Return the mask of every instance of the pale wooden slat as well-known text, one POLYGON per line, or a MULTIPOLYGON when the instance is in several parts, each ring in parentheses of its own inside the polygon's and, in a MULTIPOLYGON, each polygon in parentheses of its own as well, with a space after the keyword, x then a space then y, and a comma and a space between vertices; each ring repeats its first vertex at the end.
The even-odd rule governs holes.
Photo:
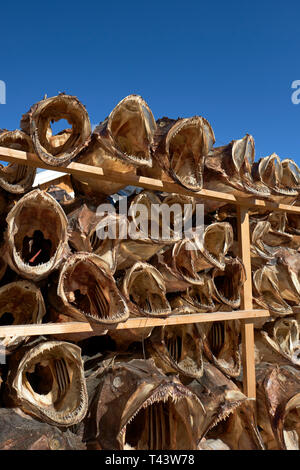
POLYGON ((180 194, 210 199, 250 207, 255 207, 264 208, 267 210, 274 210, 300 214, 300 207, 274 203, 269 201, 255 199, 251 197, 237 198, 231 194, 203 189, 202 191, 196 192, 189 191, 174 183, 141 176, 124 174, 118 172, 108 171, 88 165, 75 162, 71 162, 67 167, 55 167, 46 164, 34 154, 24 152, 4 147, 0 147, 0 159, 6 161, 13 162, 38 168, 40 168, 72 174, 82 178, 95 178, 102 182, 102 180, 122 183, 129 185, 136 186, 154 190, 180 194))
MULTIPOLYGON (((267 310, 243 310, 241 311, 204 313, 185 315, 172 315, 165 319, 153 318, 131 318, 123 323, 119 323, 115 326, 108 326, 109 329, 121 330, 131 328, 141 328, 157 326, 208 322, 215 321, 222 321, 238 319, 268 317, 270 312, 267 310)), ((91 332, 91 334, 103 331, 106 326, 98 325, 92 325, 86 322, 67 322, 65 323, 51 323, 27 325, 22 325, 4 326, 0 327, 0 337, 13 336, 27 336, 85 332, 91 332)))
MULTIPOLYGON (((252 279, 251 266, 250 243, 249 213, 247 208, 237 207, 238 225, 239 230, 238 234, 240 255, 245 267, 246 273, 246 280, 243 286, 242 293, 242 308, 252 310, 252 279)), ((255 364, 254 333, 254 327, 253 320, 249 319, 245 319, 241 321, 242 342, 243 380, 244 392, 249 398, 256 398, 256 387, 255 364)))

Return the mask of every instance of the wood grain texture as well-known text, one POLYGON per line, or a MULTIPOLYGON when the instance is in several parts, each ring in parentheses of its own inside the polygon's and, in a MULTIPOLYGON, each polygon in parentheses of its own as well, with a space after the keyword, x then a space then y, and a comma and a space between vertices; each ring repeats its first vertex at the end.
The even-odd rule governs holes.
POLYGON ((130 328, 142 328, 163 325, 170 325, 194 323, 240 319, 245 319, 263 317, 269 316, 269 310, 244 310, 240 311, 205 313, 185 315, 171 315, 165 319, 140 317, 141 318, 130 318, 125 322, 119 323, 115 326, 93 325, 87 322, 48 323, 37 325, 26 325, 0 326, 0 337, 10 336, 14 335, 21 336, 46 335, 53 334, 83 332, 91 332, 91 335, 99 330, 103 331, 103 327, 110 329, 120 330, 130 328))
POLYGON ((6 161, 54 171, 64 172, 70 174, 80 176, 81 179, 88 178, 86 179, 95 178, 102 180, 123 183, 126 185, 131 185, 164 192, 175 193, 196 197, 206 198, 208 199, 230 203, 245 207, 259 207, 268 210, 284 211, 291 213, 300 213, 300 206, 291 206, 284 204, 278 204, 270 201, 257 199, 251 197, 237 198, 234 195, 205 189, 198 192, 190 191, 174 183, 162 180, 140 176, 124 174, 118 172, 108 171, 104 171, 103 169, 75 162, 72 162, 68 165, 64 167, 58 167, 47 165, 34 154, 24 152, 3 147, 0 147, 0 159, 6 161))
MULTIPOLYGON (((242 289, 242 308, 251 310, 253 306, 252 297, 252 277, 251 266, 250 243, 250 237, 249 214, 247 208, 242 207, 238 207, 237 213, 238 219, 238 232, 239 250, 240 256, 244 264, 246 273, 246 280, 242 289)), ((243 379, 244 393, 250 398, 256 398, 255 358, 254 337, 254 325, 252 319, 245 319, 241 321, 242 345, 243 379)))

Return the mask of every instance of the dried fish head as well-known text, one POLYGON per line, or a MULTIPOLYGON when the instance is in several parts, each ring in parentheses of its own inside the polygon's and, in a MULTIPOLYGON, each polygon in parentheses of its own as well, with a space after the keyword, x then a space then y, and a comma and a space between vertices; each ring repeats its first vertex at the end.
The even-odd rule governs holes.
POLYGON ((231 258, 227 257, 225 264, 225 269, 221 270, 218 268, 213 268, 211 277, 214 288, 214 293, 218 300, 234 309, 239 307, 241 302, 241 290, 244 283, 246 279, 246 274, 244 266, 242 262, 237 258, 231 258))
POLYGON ((14 406, 18 406, 25 412, 55 426, 66 427, 79 423, 85 417, 87 410, 87 393, 80 348, 70 343, 58 341, 46 341, 39 344, 27 346, 20 349, 12 356, 7 381, 7 393, 8 399, 14 406))
POLYGON ((163 118, 157 122, 160 135, 157 135, 157 146, 155 155, 158 162, 162 159, 161 163, 169 175, 177 182, 186 188, 195 191, 201 191, 203 184, 203 176, 204 158, 214 143, 215 137, 212 129, 208 121, 202 117, 195 116, 191 118, 179 119, 176 121, 163 118))
MULTIPOLYGON (((35 324, 43 323, 41 322, 46 312, 44 301, 41 292, 32 282, 26 281, 17 281, 5 285, 0 288, 0 326, 14 325, 35 324)), ((12 336, 10 337, 1 338, 0 347, 5 347, 7 351, 11 351, 19 346, 29 338, 25 337, 12 336)))
MULTIPOLYGON (((32 187, 36 173, 36 169, 26 165, 22 165, 14 163, 10 163, 6 166, 0 165, 0 187, 9 192, 15 194, 21 194, 27 191, 32 187)), ((26 134, 19 130, 0 132, 0 146, 31 153, 33 153, 33 147, 31 139, 26 134)))
POLYGON ((123 280, 122 291, 127 301, 131 302, 131 305, 136 312, 137 313, 143 316, 162 317, 168 316, 171 312, 171 308, 166 296, 166 287, 162 276, 158 270, 153 266, 147 263, 137 262, 127 272, 123 280))
POLYGON ((203 344, 203 351, 207 359, 211 362, 225 374, 231 377, 238 377, 241 371, 241 358, 239 349, 240 339, 240 330, 238 322, 234 321, 216 321, 216 322, 196 324, 202 338, 203 344))
POLYGON ((202 344, 199 332, 192 323, 187 325, 176 325, 172 326, 156 327, 146 342, 146 349, 155 362, 157 366, 162 369, 165 373, 176 373, 188 378, 200 379, 203 373, 202 344))
POLYGON ((299 418, 300 410, 300 387, 299 372, 291 366, 276 366, 268 364, 261 364, 257 371, 258 387, 257 391, 258 417, 258 422, 263 431, 262 434, 268 449, 295 450, 300 450, 300 422, 299 418))
POLYGON ((101 324, 112 324, 122 322, 127 320, 129 316, 129 311, 126 303, 118 288, 107 264, 95 254, 78 252, 67 259, 60 273, 57 292, 63 303, 68 314, 77 319, 83 321, 89 321, 101 324))
POLYGON ((198 423, 205 412, 200 401, 194 393, 181 384, 175 376, 167 377, 160 369, 156 368, 153 360, 141 360, 135 359, 125 363, 116 363, 100 377, 98 389, 92 400, 88 416, 84 441, 87 441, 88 447, 96 442, 102 449, 137 450, 150 450, 195 449, 197 440, 200 436, 198 423))
POLYGON ((283 299, 279 287, 279 283, 277 275, 275 266, 269 266, 267 265, 257 270, 253 274, 253 279, 254 295, 256 303, 264 308, 270 309, 273 313, 279 316, 284 316, 293 313, 291 306, 283 299))
POLYGON ((7 217, 6 246, 5 256, 10 267, 22 276, 28 279, 39 280, 44 278, 60 265, 68 251, 67 219, 61 207, 53 197, 43 191, 37 189, 23 196, 10 211, 7 217))
POLYGON ((206 413, 203 424, 204 435, 211 431, 214 434, 214 427, 228 418, 233 413, 235 413, 238 407, 247 402, 247 398, 239 389, 235 383, 226 377, 223 373, 210 363, 204 361, 203 368, 203 374, 200 380, 195 380, 188 384, 188 388, 196 394, 204 406, 206 413))
POLYGON ((41 160, 50 165, 58 166, 67 164, 76 157, 86 144, 91 132, 91 127, 89 117, 85 108, 79 100, 75 97, 62 93, 57 96, 45 99, 32 106, 29 112, 23 115, 21 122, 21 129, 26 133, 31 136, 35 151, 41 160), (65 118, 72 127, 72 133, 65 132, 61 140, 62 144, 58 146, 59 141, 50 136, 49 127, 51 122, 56 122, 65 118))

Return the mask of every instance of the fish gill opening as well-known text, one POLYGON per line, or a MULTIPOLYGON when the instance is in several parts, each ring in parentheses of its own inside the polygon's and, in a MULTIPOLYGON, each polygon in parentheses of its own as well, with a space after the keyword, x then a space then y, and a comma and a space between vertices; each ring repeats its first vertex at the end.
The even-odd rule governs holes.
POLYGON ((207 336, 207 338, 210 348, 211 351, 214 356, 217 357, 221 351, 223 347, 225 339, 225 330, 224 323, 222 322, 213 322, 211 327, 207 336))

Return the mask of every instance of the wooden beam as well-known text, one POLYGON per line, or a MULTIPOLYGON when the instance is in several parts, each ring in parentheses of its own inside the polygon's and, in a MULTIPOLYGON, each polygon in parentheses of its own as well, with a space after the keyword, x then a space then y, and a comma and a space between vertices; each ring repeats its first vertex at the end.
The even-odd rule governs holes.
POLYGON ((101 168, 75 162, 71 162, 67 167, 57 167, 48 165, 41 160, 34 154, 24 152, 4 147, 0 147, 0 159, 6 161, 12 162, 33 167, 40 168, 72 174, 84 179, 94 178, 100 180, 111 181, 144 188, 164 192, 175 193, 214 200, 248 207, 257 207, 269 210, 283 211, 293 213, 300 213, 300 206, 291 206, 283 204, 279 204, 265 200, 254 199, 251 196, 243 198, 237 198, 233 195, 229 193, 225 193, 204 189, 198 192, 190 191, 172 182, 151 178, 140 176, 134 174, 130 175, 112 171, 105 171, 101 168))
POLYGON ((48 323, 42 324, 0 326, 0 337, 15 336, 26 336, 43 335, 60 334, 84 332, 91 332, 91 335, 103 332, 104 329, 117 330, 122 330, 130 328, 143 328, 164 325, 170 325, 196 323, 205 322, 255 318, 265 317, 269 316, 269 310, 246 310, 242 311, 204 313, 185 315, 171 315, 165 319, 153 318, 148 317, 130 318, 126 322, 120 323, 114 326, 98 325, 85 322, 48 323))
MULTIPOLYGON (((240 256, 244 264, 246 272, 246 280, 243 286, 242 295, 242 308, 251 310, 253 306, 252 303, 252 277, 251 266, 250 243, 249 213, 247 208, 241 207, 237 208, 239 234, 238 232, 240 256)), ((256 398, 255 358, 254 339, 254 327, 253 320, 248 318, 241 321, 242 343, 243 378, 244 392, 249 398, 256 398)))

